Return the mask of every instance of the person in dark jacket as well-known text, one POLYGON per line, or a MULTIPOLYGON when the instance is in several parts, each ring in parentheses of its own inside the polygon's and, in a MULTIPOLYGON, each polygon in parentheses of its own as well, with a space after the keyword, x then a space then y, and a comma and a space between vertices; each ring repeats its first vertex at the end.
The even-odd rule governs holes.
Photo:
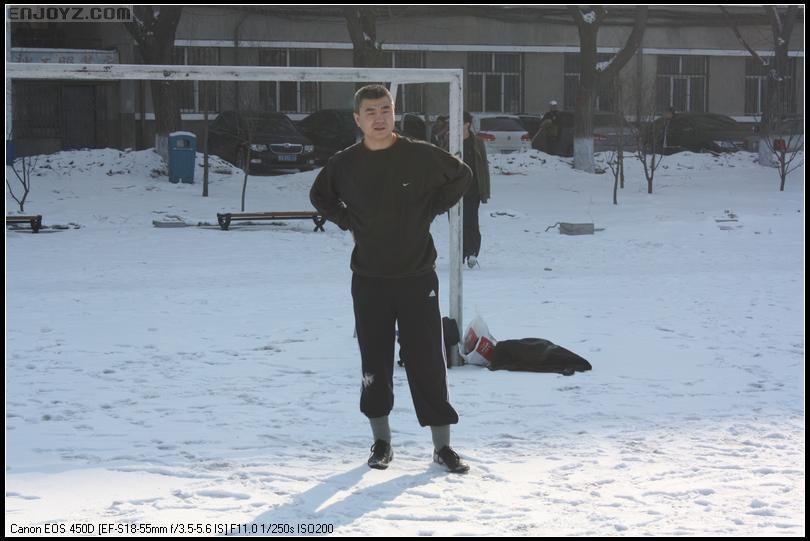
POLYGON ((473 119, 471 114, 465 111, 463 128, 464 136, 464 146, 463 151, 464 161, 470 168, 473 174, 473 180, 464 196, 463 209, 463 257, 469 268, 475 267, 481 246, 481 237, 479 221, 479 208, 481 203, 486 203, 490 196, 490 180, 486 150, 484 143, 477 137, 471 128, 473 119))
POLYGON ((326 218, 353 234, 355 245, 351 258, 352 284, 355 324, 362 362, 362 386, 360 409, 370 420, 374 441, 368 463, 371 468, 386 469, 393 457, 388 417, 394 402, 393 381, 395 326, 399 328, 399 337, 412 398, 420 426, 431 426, 434 446, 434 460, 452 472, 463 473, 470 469, 450 446, 450 425, 458 423, 458 414, 449 402, 446 363, 439 306, 439 284, 435 269, 436 251, 430 232, 431 221, 458 203, 471 181, 471 171, 463 162, 434 145, 394 134, 394 104, 387 89, 380 85, 370 85, 359 89, 355 95, 355 121, 364 134, 363 140, 333 156, 316 178, 310 192, 311 203, 326 218))
POLYGON ((532 148, 542 148, 546 153, 554 155, 562 155, 563 151, 561 141, 562 129, 558 103, 555 99, 549 102, 549 110, 542 116, 540 127, 534 137, 536 138, 540 137, 544 138, 544 144, 533 141, 532 148))

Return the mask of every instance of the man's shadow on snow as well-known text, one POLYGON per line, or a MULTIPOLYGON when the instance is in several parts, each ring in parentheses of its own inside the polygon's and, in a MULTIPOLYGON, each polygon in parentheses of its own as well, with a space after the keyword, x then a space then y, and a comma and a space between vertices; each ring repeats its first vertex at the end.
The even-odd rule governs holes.
MULTIPOLYGON (((381 508, 388 502, 393 500, 407 490, 428 484, 437 478, 447 475, 438 468, 430 465, 423 473, 403 475, 358 491, 350 492, 366 475, 372 476, 380 472, 370 469, 367 465, 363 465, 330 477, 305 492, 295 495, 292 501, 269 510, 248 523, 244 531, 250 532, 253 524, 258 525, 257 535, 262 535, 262 525, 288 525, 295 530, 297 524, 314 524, 333 525, 335 530, 381 508), (321 507, 334 496, 346 490, 347 495, 338 501, 321 507)), ((277 532, 291 535, 299 535, 296 531, 291 532, 277 532)), ((264 531, 265 535, 271 535, 271 531, 264 531)), ((331 533, 321 531, 320 535, 331 533)))

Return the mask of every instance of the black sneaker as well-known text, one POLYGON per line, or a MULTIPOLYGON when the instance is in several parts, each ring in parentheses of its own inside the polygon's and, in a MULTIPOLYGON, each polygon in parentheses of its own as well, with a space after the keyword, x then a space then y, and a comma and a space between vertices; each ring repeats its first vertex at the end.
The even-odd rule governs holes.
POLYGON ((371 449, 371 455, 368 460, 368 464, 370 468, 383 470, 386 469, 393 458, 393 451, 391 445, 387 442, 383 440, 377 440, 371 449))
POLYGON ((450 473, 466 473, 469 471, 469 467, 466 463, 462 461, 458 454, 448 446, 446 446, 438 451, 434 450, 433 459, 435 463, 445 466, 450 473))

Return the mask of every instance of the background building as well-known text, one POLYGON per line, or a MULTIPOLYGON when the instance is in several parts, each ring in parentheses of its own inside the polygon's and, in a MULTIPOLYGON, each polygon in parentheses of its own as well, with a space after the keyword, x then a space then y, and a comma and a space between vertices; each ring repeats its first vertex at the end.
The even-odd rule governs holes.
MULTIPOLYGON (((377 7, 376 32, 385 52, 384 62, 387 67, 461 68, 465 70, 465 108, 473 112, 538 113, 545 110, 550 99, 556 99, 564 109, 572 109, 579 76, 579 39, 577 29, 565 7, 394 7, 377 7)), ((738 120, 752 123, 762 109, 765 75, 736 38, 718 6, 652 6, 641 50, 621 71, 621 82, 649 94, 659 112, 671 106, 682 111, 705 111, 729 115, 738 120)), ((176 64, 351 67, 352 45, 341 7, 217 7, 185 6, 175 39, 174 59, 176 64)), ((14 139, 19 153, 50 152, 61 149, 89 147, 145 148, 152 146, 154 128, 149 85, 142 82, 91 83, 15 81, 14 86, 14 139)), ((199 131, 204 109, 214 114, 228 109, 282 111, 296 119, 320 108, 351 108, 354 85, 337 83, 271 82, 265 83, 193 82, 180 84, 183 129, 199 131)), ((121 23, 13 23, 12 28, 12 59, 26 62, 141 63, 136 46, 121 23)), ((396 109, 433 117, 447 112, 447 85, 420 84, 401 87, 396 109)), ((606 60, 622 46, 632 27, 634 7, 610 7, 598 39, 599 60, 606 60)), ((803 12, 801 8, 790 45, 790 110, 804 114, 804 45, 803 12)), ((734 7, 733 12, 742 31, 753 47, 766 54, 773 49, 770 25, 763 7, 734 7)), ((616 88, 602 90, 595 104, 597 111, 618 112, 616 88)))

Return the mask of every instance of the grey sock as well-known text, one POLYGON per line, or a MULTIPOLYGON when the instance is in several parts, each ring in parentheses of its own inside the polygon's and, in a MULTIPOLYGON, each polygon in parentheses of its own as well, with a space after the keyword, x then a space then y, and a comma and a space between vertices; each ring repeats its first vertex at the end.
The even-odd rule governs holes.
POLYGON ((446 425, 442 426, 431 426, 432 437, 435 450, 440 450, 444 447, 450 445, 450 425, 446 425))
POLYGON ((390 444, 391 440, 391 433, 389 423, 388 416, 381 416, 383 417, 369 418, 375 443, 378 440, 382 440, 390 444))

